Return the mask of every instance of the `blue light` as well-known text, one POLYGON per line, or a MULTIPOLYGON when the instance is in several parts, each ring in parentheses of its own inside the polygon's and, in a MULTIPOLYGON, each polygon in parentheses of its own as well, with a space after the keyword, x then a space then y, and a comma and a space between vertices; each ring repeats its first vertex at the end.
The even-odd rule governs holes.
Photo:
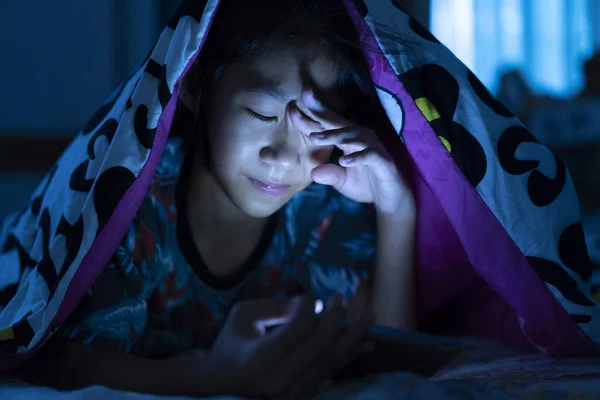
POLYGON ((576 94, 582 87, 582 64, 593 51, 593 31, 591 27, 590 0, 431 0, 431 30, 447 46, 492 90, 496 89, 500 75, 508 69, 520 69, 536 93, 567 97, 576 94))

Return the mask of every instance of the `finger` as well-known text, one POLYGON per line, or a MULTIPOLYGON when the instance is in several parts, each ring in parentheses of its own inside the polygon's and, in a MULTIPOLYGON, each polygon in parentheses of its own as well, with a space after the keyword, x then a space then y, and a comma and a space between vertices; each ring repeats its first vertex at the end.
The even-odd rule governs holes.
POLYGON ((288 322, 293 315, 295 307, 294 303, 294 299, 256 299, 237 303, 231 311, 231 316, 236 325, 242 332, 249 333, 260 336, 264 334, 266 326, 284 323, 288 322))
POLYGON ((299 343, 303 343, 305 339, 315 328, 317 322, 315 311, 315 297, 306 295, 308 296, 300 296, 293 299, 293 309, 289 318, 285 324, 275 327, 265 338, 266 347, 272 352, 276 354, 283 354, 291 348, 297 347, 299 343))
POLYGON ((291 108, 289 112, 290 119, 293 124, 299 131, 308 136, 313 132, 317 132, 322 131, 325 129, 320 123, 312 119, 304 114, 297 108, 291 108))
POLYGON ((370 278, 366 277, 360 281, 355 293, 348 302, 347 313, 347 321, 352 322, 357 321, 363 313, 367 312, 370 308, 370 301, 371 293, 370 278))
POLYGON ((286 367, 280 370, 281 376, 283 380, 287 380, 296 381, 301 374, 312 376, 322 368, 323 360, 331 350, 340 336, 343 330, 344 313, 344 299, 342 295, 338 294, 333 294, 329 299, 328 303, 324 312, 318 319, 318 326, 306 340, 306 342, 288 354, 287 359, 286 367))
POLYGON ((314 343, 306 343, 305 347, 313 345, 320 351, 329 348, 330 344, 336 340, 342 332, 345 312, 345 307, 346 299, 341 293, 334 293, 329 297, 324 310, 317 320, 318 325, 314 336, 314 343))
POLYGON ((388 162, 380 153, 371 148, 367 148, 348 154, 347 154, 339 158, 339 164, 344 167, 350 167, 358 165, 369 165, 373 166, 378 164, 383 165, 384 162, 388 162))
POLYGON ((338 147, 345 152, 356 152, 367 148, 369 145, 367 138, 367 133, 360 128, 352 126, 343 128, 314 132, 310 133, 309 138, 314 145, 323 146, 328 146, 333 145, 338 147))
POLYGON ((349 324, 337 342, 333 350, 333 356, 334 364, 339 364, 345 362, 348 358, 364 339, 369 330, 374 320, 374 316, 370 310, 366 310, 357 320, 349 324))
POLYGON ((313 181, 317 183, 334 187, 336 190, 340 190, 344 185, 346 181, 346 170, 342 167, 338 165, 327 163, 328 164, 323 164, 315 168, 311 171, 311 177, 313 181))
POLYGON ((290 398, 299 399, 311 398, 333 377, 346 367, 353 361, 371 352, 375 349, 375 343, 368 341, 360 343, 356 348, 351 351, 345 359, 341 360, 330 360, 330 362, 323 361, 318 367, 307 370, 296 379, 291 386, 285 389, 285 392, 289 394, 290 398))
POLYGON ((368 311, 361 315, 358 320, 349 324, 331 349, 329 357, 321 362, 321 372, 324 376, 331 377, 355 358, 364 351, 368 350, 372 346, 363 344, 366 335, 373 320, 372 312, 368 311), (363 350, 361 346, 366 346, 367 348, 363 350))
POLYGON ((304 112, 313 119, 321 124, 326 129, 336 129, 351 125, 353 124, 326 106, 319 100, 318 100, 313 91, 303 91, 301 98, 301 102, 300 107, 304 106, 302 110, 304 112))
POLYGON ((292 376, 296 375, 303 370, 312 366, 318 360, 322 353, 328 351, 335 342, 342 332, 344 316, 343 296, 337 294, 330 296, 325 311, 318 317, 316 327, 306 336, 304 341, 300 346, 296 347, 288 354, 287 361, 292 368, 292 376))

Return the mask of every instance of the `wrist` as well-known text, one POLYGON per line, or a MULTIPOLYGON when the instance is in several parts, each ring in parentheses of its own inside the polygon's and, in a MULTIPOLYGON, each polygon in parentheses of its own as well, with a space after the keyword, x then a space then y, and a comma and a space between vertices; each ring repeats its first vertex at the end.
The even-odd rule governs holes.
POLYGON ((378 223, 393 224, 405 224, 414 222, 416 219, 416 202, 412 199, 406 199, 401 205, 398 209, 393 212, 385 212, 381 210, 375 204, 376 215, 378 223))
POLYGON ((243 397, 242 383, 239 374, 236 373, 236 369, 231 366, 225 369, 217 357, 211 356, 210 352, 204 359, 198 362, 196 371, 200 372, 202 378, 195 378, 197 392, 196 397, 231 396, 238 396, 243 397))
POLYGON ((165 367, 165 373, 172 377, 169 381, 176 386, 175 391, 182 395, 197 397, 207 397, 231 395, 228 391, 219 368, 216 366, 208 356, 198 360, 185 359, 169 360, 172 364, 165 367))

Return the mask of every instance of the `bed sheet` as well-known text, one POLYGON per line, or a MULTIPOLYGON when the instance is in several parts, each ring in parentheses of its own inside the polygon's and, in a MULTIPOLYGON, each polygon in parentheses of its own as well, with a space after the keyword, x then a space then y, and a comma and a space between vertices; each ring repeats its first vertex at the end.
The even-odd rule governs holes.
MULTIPOLYGON (((458 361, 431 379, 427 379, 411 373, 397 373, 372 376, 341 385, 330 387, 317 396, 317 400, 334 400, 347 399, 352 400, 375 399, 547 399, 600 399, 600 358, 579 359, 550 359, 540 355, 514 355, 492 359, 480 352, 458 361)), ((15 380, 5 379, 0 387, 0 398, 8 400, 25 400, 40 398, 51 400, 164 400, 164 397, 151 396, 115 391, 100 387, 95 387, 67 393, 63 393, 47 388, 34 387, 15 380)), ((226 400, 238 400, 232 397, 219 397, 213 399, 226 400)), ((184 399, 174 397, 168 399, 184 399)))

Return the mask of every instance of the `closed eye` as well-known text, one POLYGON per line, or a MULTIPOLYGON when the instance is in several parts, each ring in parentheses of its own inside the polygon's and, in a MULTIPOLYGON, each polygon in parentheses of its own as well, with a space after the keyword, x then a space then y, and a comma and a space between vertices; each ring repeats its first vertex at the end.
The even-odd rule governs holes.
POLYGON ((253 118, 264 122, 277 122, 277 117, 275 116, 266 116, 258 113, 249 108, 245 108, 246 112, 253 118))

